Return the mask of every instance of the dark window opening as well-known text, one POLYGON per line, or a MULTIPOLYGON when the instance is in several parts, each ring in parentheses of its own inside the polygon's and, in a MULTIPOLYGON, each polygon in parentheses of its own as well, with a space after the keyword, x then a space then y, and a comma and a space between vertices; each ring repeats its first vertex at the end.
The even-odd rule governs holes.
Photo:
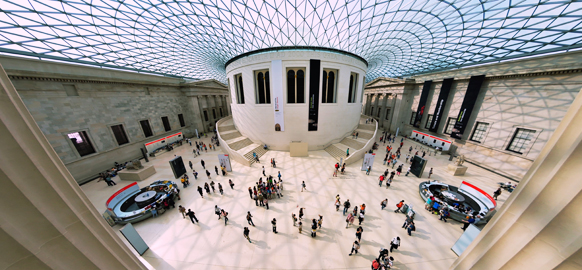
POLYGON ((96 152, 94 148, 91 143, 86 131, 82 131, 78 132, 70 133, 67 135, 75 147, 77 151, 81 157, 92 154, 96 152))
POLYGON ((185 127, 186 125, 184 119, 183 114, 178 114, 178 117, 180 124, 181 127, 185 127))
POLYGON ((209 121, 208 116, 208 115, 207 111, 203 111, 204 116, 204 120, 207 121, 209 121))
POLYGON ((164 129, 166 132, 171 130, 171 126, 169 122, 169 120, 167 116, 165 116, 161 118, 163 123, 164 129))
POLYGON ((120 145, 121 145, 129 143, 129 141, 124 129, 123 125, 119 124, 121 125, 117 125, 111 126, 114 136, 119 146, 120 145))
POLYGON ((140 123, 141 126, 145 137, 149 137, 153 136, 153 133, 150 125, 149 120, 141 120, 140 123))

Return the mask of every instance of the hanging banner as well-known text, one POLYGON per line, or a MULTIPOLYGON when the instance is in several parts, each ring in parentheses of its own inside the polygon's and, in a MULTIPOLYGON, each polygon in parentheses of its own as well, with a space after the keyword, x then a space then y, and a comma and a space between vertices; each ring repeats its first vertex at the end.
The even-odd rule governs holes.
POLYGON ((308 131, 317 131, 318 123, 319 94, 321 70, 320 69, 320 60, 316 59, 310 59, 310 64, 309 94, 309 103, 308 126, 308 131))
POLYGON ((420 125, 425 109, 426 104, 432 83, 432 81, 425 81, 423 87, 420 98, 416 113, 415 122, 414 120, 413 126, 418 128, 420 125))
POLYGON ((471 77, 466 91, 465 96, 458 115, 457 120, 451 133, 451 138, 462 139, 463 134, 468 123, 470 117, 477 98, 480 92, 482 84, 486 75, 480 75, 478 76, 473 76, 471 77))
POLYGON ((272 80, 271 78, 273 92, 274 102, 273 101, 274 109, 274 115, 275 131, 284 131, 284 123, 283 100, 283 73, 282 60, 273 60, 271 63, 271 72, 272 80))
POLYGON ((232 171, 230 159, 228 155, 229 154, 219 154, 218 157, 219 163, 221 167, 225 167, 227 172, 231 172, 232 171))
POLYGON ((437 102, 433 114, 433 118, 429 128, 430 132, 437 132, 446 104, 449 94, 454 78, 449 78, 445 79, 444 78, 441 88, 437 102))
POLYGON ((366 171, 369 165, 370 166, 372 170, 375 154, 373 153, 366 153, 364 157, 361 169, 362 171, 366 171))

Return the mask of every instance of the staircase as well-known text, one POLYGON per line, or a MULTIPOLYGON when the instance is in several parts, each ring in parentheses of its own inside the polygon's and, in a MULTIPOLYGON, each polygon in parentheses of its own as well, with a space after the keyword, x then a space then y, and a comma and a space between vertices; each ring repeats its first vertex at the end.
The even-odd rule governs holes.
POLYGON ((375 124, 365 124, 365 120, 361 120, 360 123, 354 132, 358 133, 357 139, 350 135, 341 140, 339 143, 332 144, 323 150, 327 152, 338 161, 342 158, 347 158, 346 154, 348 147, 350 151, 350 155, 357 150, 362 149, 366 144, 373 137, 376 128, 375 124))
POLYGON ((231 150, 235 151, 246 159, 249 163, 251 165, 256 162, 253 156, 253 152, 255 152, 259 158, 265 154, 268 150, 263 149, 263 145, 258 144, 252 142, 249 138, 245 137, 237 130, 232 121, 232 118, 218 125, 218 129, 221 139, 225 141, 225 142, 231 150))

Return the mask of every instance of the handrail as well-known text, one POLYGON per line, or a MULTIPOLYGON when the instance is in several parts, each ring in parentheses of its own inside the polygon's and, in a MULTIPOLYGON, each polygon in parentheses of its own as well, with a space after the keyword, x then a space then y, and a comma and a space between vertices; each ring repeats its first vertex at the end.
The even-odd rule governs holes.
MULTIPOLYGON (((375 124, 375 130, 373 135, 371 139, 368 140, 364 147, 360 149, 353 152, 350 156, 345 159, 344 164, 345 162, 347 166, 348 165, 357 161, 358 160, 363 158, 364 156, 368 151, 368 150, 372 148, 374 142, 377 135, 378 129, 378 121, 372 118, 374 120, 375 124)), ((360 119, 371 118, 362 114, 360 119)))
POLYGON ((236 151, 230 148, 226 142, 222 139, 220 135, 219 126, 226 121, 232 119, 232 116, 228 116, 221 119, 216 122, 216 129, 217 137, 220 143, 220 146, 224 152, 228 153, 231 158, 236 161, 242 164, 247 166, 251 166, 250 160, 248 160, 242 155, 236 151))

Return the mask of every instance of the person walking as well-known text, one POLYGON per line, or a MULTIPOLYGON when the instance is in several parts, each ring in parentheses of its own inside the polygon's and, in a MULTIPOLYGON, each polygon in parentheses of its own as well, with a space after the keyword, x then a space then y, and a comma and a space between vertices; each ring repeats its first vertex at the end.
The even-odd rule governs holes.
POLYGON ((349 213, 346 219, 346 228, 348 228, 350 224, 353 224, 354 218, 353 214, 351 213, 349 213))
POLYGON ((215 192, 215 185, 214 181, 211 181, 210 186, 213 192, 214 194, 215 192))
POLYGON ((295 214, 293 212, 292 214, 293 226, 296 226, 297 218, 295 214))
POLYGON ((335 203, 336 211, 339 211, 339 209, 341 205, 339 198, 338 201, 337 199, 335 203))
POLYGON ((222 209, 220 209, 216 204, 215 206, 215 210, 214 210, 216 215, 218 216, 218 220, 222 219, 221 218, 222 213, 222 209))
POLYGON ((379 178, 379 186, 381 187, 384 180, 384 175, 380 175, 379 178))
POLYGON ((388 200, 387 198, 381 202, 381 210, 382 210, 387 206, 388 200))
POLYGON ((203 195, 203 190, 199 185, 197 189, 201 197, 204 198, 203 195))
POLYGON ((462 228, 464 232, 469 226, 469 225, 475 223, 475 219, 471 216, 469 216, 469 219, 465 221, 466 220, 462 220, 463 223, 465 223, 462 228))
POLYGON ((502 191, 500 187, 494 192, 493 197, 496 201, 498 197, 502 192, 502 191))
POLYGON ((218 176, 219 175, 218 171, 218 167, 216 165, 215 167, 215 172, 217 175, 218 176))
POLYGON ((210 178, 211 180, 211 173, 207 170, 206 169, 206 174, 209 180, 210 178))
POLYGON ((265 170, 264 166, 262 166, 262 173, 264 177, 266 177, 265 170))
POLYGON ((302 232, 302 224, 301 220, 299 220, 298 225, 299 234, 303 233, 302 232))
POLYGON ((394 252, 393 251, 393 249, 398 249, 398 248, 400 245, 400 240, 399 236, 395 237, 391 240, 390 246, 391 245, 390 249, 390 253, 394 252))
POLYGON ((404 200, 401 200, 397 205, 396 204, 397 208, 394 212, 396 213, 401 212, 401 208, 402 208, 404 204, 404 200))
POLYGON ((352 256, 353 253, 356 252, 354 253, 358 254, 358 250, 360 249, 360 245, 358 241, 356 241, 358 240, 354 241, 351 252, 350 251, 349 256, 352 256))
POLYGON ((281 173, 282 172, 278 171, 278 180, 281 181, 282 181, 281 178, 281 173))
POLYGON ((259 206, 264 206, 264 200, 263 202, 264 197, 261 191, 260 193, 259 191, 258 196, 259 206))
POLYGON ((255 226, 254 222, 252 221, 252 217, 253 217, 250 212, 249 210, 247 213, 247 214, 246 218, 249 225, 255 226))
POLYGON ((312 222, 312 228, 311 226, 312 230, 311 237, 316 237, 317 224, 315 219, 313 219, 312 222))
POLYGON ((407 172, 405 176, 408 176, 411 171, 411 165, 407 170, 407 172))
POLYGON ((272 219, 271 223, 273 227, 273 231, 274 233, 278 233, 276 227, 276 222, 277 222, 275 218, 273 218, 273 221, 272 219))
POLYGON ((323 216, 319 215, 318 224, 318 228, 321 229, 323 218, 323 216))
POLYGON ((250 198, 253 199, 253 191, 251 187, 249 187, 248 190, 250 198))
POLYGON ((189 166, 191 169, 192 171, 193 167, 192 161, 189 161, 189 166))
POLYGON ((220 194, 223 195, 223 189, 221 184, 219 183, 218 182, 218 186, 220 194))
POLYGON ((359 134, 360 133, 356 132, 355 137, 355 139, 357 139, 359 134))
POLYGON ((301 183, 302 187, 301 193, 302 192, 304 192, 302 191, 307 190, 306 187, 305 181, 302 181, 302 185, 301 183))
POLYGON ((361 242, 361 238, 363 231, 363 229, 360 225, 357 229, 356 234, 356 238, 357 238, 359 242, 361 242))
POLYGON ((302 219, 304 215, 303 209, 305 209, 303 207, 299 209, 299 220, 303 220, 302 219))
POLYGON ((349 148, 347 148, 346 153, 346 157, 350 156, 349 155, 349 148))
POLYGON ((183 206, 179 205, 179 211, 182 215, 185 220, 186 213, 186 210, 183 206))
POLYGON ((228 212, 224 211, 224 209, 222 209, 223 214, 222 212, 222 214, 224 218, 225 226, 227 225, 228 217, 228 212))
POLYGON ((199 223, 198 219, 196 217, 194 212, 189 209, 188 208, 188 212, 186 214, 191 220, 194 225, 195 221, 197 223, 199 223))
POLYGON ((234 188, 234 184, 232 180, 230 178, 229 180, 229 184, 232 190, 233 188, 234 190, 233 186, 234 188))
POLYGON ((448 209, 445 207, 443 207, 439 212, 440 217, 439 220, 441 220, 445 222, 447 222, 446 219, 449 215, 448 209))
POLYGON ((344 206, 343 213, 344 217, 347 211, 351 206, 351 202, 350 204, 349 199, 348 199, 344 202, 343 206, 344 206))
POLYGON ((266 198, 264 198, 264 205, 266 206, 267 210, 269 210, 268 199, 266 198))
POLYGON ((243 234, 245 238, 249 241, 250 244, 251 242, 249 235, 249 231, 250 232, 248 227, 244 227, 243 234))
POLYGON ((205 164, 204 160, 201 159, 201 164, 203 168, 204 170, 205 168, 205 164))
POLYGON ((415 231, 415 226, 414 222, 410 222, 412 223, 408 224, 407 229, 408 235, 411 236, 411 232, 414 231, 415 231))
POLYGON ((402 171, 403 164, 402 164, 398 166, 396 170, 398 176, 400 176, 400 175, 402 171))
POLYGON ((433 173, 433 168, 431 168, 429 172, 428 178, 430 178, 433 173))
POLYGON ((209 184, 206 182, 205 181, 204 188, 205 189, 207 194, 210 194, 210 191, 209 184))
POLYGON ((364 220, 364 213, 362 210, 359 214, 358 219, 359 221, 359 225, 361 225, 361 224, 364 220))

